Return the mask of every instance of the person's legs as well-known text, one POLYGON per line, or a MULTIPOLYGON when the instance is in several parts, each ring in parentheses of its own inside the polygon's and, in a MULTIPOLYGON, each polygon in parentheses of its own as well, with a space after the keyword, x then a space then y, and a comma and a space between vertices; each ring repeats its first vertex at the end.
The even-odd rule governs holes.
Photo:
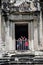
POLYGON ((28 46, 26 46, 26 50, 28 50, 28 46))

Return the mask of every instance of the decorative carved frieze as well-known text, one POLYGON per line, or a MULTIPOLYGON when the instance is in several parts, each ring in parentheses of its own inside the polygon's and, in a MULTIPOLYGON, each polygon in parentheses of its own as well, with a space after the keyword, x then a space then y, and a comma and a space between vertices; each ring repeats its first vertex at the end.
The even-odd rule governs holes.
POLYGON ((41 10, 37 8, 40 7, 39 4, 39 2, 34 0, 33 2, 33 0, 31 1, 26 0, 20 1, 17 0, 12 3, 12 0, 11 0, 11 4, 8 0, 7 4, 6 2, 2 2, 2 10, 3 8, 6 12, 9 11, 7 12, 11 11, 15 11, 13 12, 17 11, 22 12, 26 12, 24 11, 28 12, 31 11, 29 12, 33 11, 36 11, 41 10))

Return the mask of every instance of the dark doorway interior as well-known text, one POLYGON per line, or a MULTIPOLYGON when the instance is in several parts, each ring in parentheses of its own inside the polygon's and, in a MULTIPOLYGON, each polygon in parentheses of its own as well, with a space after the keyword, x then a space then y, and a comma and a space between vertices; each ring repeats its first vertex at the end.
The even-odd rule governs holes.
POLYGON ((25 24, 15 24, 15 38, 16 40, 22 36, 25 36, 28 40, 28 24, 27 23, 25 24))
POLYGON ((15 24, 15 39, 16 39, 16 50, 28 50, 28 24, 26 23, 26 24, 15 24), (26 39, 27 39, 27 43, 26 40, 23 40, 23 38, 21 39, 21 35, 23 37, 25 36, 26 39), (18 40, 19 39, 19 40, 18 40), (20 39, 21 39, 21 40, 20 39), (26 45, 27 45, 27 46, 26 45))

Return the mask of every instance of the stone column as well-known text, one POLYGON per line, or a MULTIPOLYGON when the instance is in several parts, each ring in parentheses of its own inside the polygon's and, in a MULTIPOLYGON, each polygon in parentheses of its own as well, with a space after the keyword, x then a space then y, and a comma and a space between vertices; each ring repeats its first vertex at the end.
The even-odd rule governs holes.
POLYGON ((12 41, 12 22, 10 22, 9 25, 9 51, 13 52, 11 51, 13 51, 12 44, 13 46, 12 41))
POLYGON ((34 50, 38 50, 38 30, 37 23, 37 19, 38 18, 34 19, 34 50))
POLYGON ((29 21, 28 26, 28 32, 29 44, 29 48, 31 51, 31 23, 29 21))
POLYGON ((31 50, 34 51, 34 21, 31 21, 31 50))
POLYGON ((5 34, 6 32, 5 36, 5 40, 6 52, 9 51, 9 21, 6 21, 5 26, 6 24, 5 29, 5 34))
POLYGON ((2 40, 1 35, 1 11, 0 13, 0 51, 1 49, 2 40))
POLYGON ((0 14, 0 43, 1 41, 1 12, 0 14))
POLYGON ((0 14, 0 54, 4 54, 6 50, 5 49, 5 24, 4 17, 1 16, 1 11, 0 14))
POLYGON ((42 29, 42 11, 40 11, 40 22, 39 20, 40 26, 40 41, 41 47, 43 50, 43 40, 42 29))
POLYGON ((29 33, 28 31, 29 37, 29 49, 32 51, 34 51, 34 21, 33 23, 32 21, 28 23, 28 25, 29 33))
MULTIPOLYGON (((41 16, 38 14, 38 17, 37 16, 38 46, 40 45, 40 18, 39 17, 41 16)), ((39 47, 38 47, 39 48, 39 47)))
POLYGON ((1 48, 2 50, 0 51, 4 51, 2 52, 6 51, 5 46, 6 48, 5 43, 5 21, 3 16, 1 16, 1 40, 2 40, 1 44, 1 48))
POLYGON ((39 21, 40 25, 40 41, 42 41, 42 11, 40 11, 40 23, 39 21))
POLYGON ((13 44, 12 42, 13 47, 13 51, 15 51, 15 23, 13 21, 12 33, 13 38, 12 36, 13 44))

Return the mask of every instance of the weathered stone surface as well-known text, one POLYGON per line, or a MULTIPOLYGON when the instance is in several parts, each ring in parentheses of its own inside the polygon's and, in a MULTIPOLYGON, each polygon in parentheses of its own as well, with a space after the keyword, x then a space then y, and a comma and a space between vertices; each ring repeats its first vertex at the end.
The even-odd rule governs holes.
POLYGON ((33 19, 33 15, 21 15, 23 14, 19 15, 12 15, 12 13, 9 17, 9 20, 14 20, 12 21, 17 20, 32 20, 33 19))

